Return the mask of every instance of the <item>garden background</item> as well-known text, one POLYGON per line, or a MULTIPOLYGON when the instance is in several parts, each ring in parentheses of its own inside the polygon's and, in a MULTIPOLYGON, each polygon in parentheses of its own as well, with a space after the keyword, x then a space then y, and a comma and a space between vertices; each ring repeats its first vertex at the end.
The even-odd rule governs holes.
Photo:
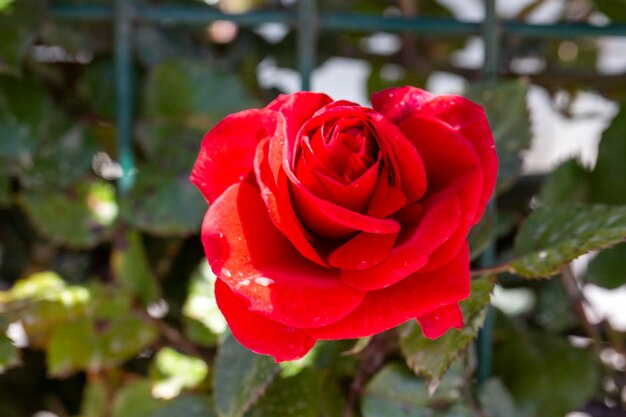
POLYGON ((210 1, 0 0, 0 413, 1 417, 344 416, 488 416, 497 417, 626 416, 626 290, 626 108, 626 5, 625 0, 438 0, 216 0, 210 1), (472 298, 463 303, 467 327, 434 341, 425 339, 414 322, 366 340, 318 343, 313 352, 299 361, 280 364, 242 348, 229 334, 213 298, 214 277, 204 259, 198 233, 207 203, 187 180, 203 134, 228 113, 265 104, 279 93, 311 88, 367 105, 369 93, 395 85, 413 85, 441 93, 461 93, 484 105, 495 136, 500 163, 497 197, 487 215, 469 236, 475 273, 472 298))

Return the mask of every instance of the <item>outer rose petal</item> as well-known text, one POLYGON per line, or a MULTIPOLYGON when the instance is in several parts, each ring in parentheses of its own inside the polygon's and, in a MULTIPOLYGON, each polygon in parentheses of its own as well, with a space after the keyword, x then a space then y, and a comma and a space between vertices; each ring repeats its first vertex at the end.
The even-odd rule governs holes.
POLYGON ((215 284, 215 295, 218 306, 224 315, 235 338, 243 345, 256 353, 272 355, 277 362, 297 359, 305 355, 315 344, 315 340, 309 336, 302 330, 280 324, 248 310, 245 300, 233 293, 227 285, 218 279, 215 284))
POLYGON ((446 190, 423 200, 424 214, 421 220, 415 225, 402 230, 403 234, 385 260, 370 268, 362 270, 342 270, 341 275, 342 281, 356 288, 367 291, 380 289, 396 283, 423 267, 427 262, 431 253, 449 238, 458 227, 460 219, 460 208, 457 194, 450 190, 446 190))
POLYGON ((277 182, 286 183, 286 175, 280 170, 275 177, 268 162, 269 154, 269 139, 258 145, 255 161, 255 171, 257 182, 261 190, 261 194, 271 219, 276 227, 283 233, 304 257, 322 266, 326 266, 325 262, 313 247, 310 242, 311 236, 304 228, 293 209, 289 193, 280 193, 278 187, 277 182))
POLYGON ((310 92, 297 92, 292 94, 282 94, 266 106, 266 109, 278 111, 282 114, 285 120, 285 124, 286 147, 287 152, 285 156, 289 158, 290 164, 292 161, 293 151, 297 134, 303 124, 313 116, 319 109, 332 102, 331 98, 325 94, 310 92))
POLYGON ((369 292, 361 304, 351 313, 343 319, 328 326, 306 330, 309 335, 318 339, 339 339, 363 337, 378 333, 399 325, 412 318, 423 316, 443 306, 460 301, 468 297, 470 293, 469 250, 467 244, 452 261, 439 269, 429 273, 417 273, 389 287, 379 290, 369 292))
POLYGON ((451 328, 461 329, 463 326, 463 315, 458 303, 454 303, 439 308, 427 314, 417 317, 417 321, 418 321, 425 337, 432 339, 436 339, 446 333, 451 328))
POLYGON ((482 190, 479 207, 472 223, 478 222, 495 187, 498 165, 497 157, 493 137, 487 120, 482 107, 461 96, 449 95, 438 95, 413 87, 401 87, 383 90, 372 95, 372 101, 373 107, 395 123, 400 123, 410 116, 419 114, 440 119, 459 132, 474 148, 480 159, 482 168, 484 173, 482 190))
POLYGON ((276 113, 268 110, 247 110, 227 116, 206 134, 202 142, 200 151, 191 174, 190 179, 202 193, 210 204, 232 184, 242 181, 253 169, 253 163, 257 145, 261 140, 273 134, 276 128, 276 113))
POLYGON ((257 187, 244 182, 232 186, 211 205, 202 226, 202 239, 208 261, 216 275, 235 292, 247 300, 250 311, 260 314, 272 320, 288 326, 303 328, 322 326, 336 321, 346 316, 360 303, 365 294, 341 282, 337 270, 320 267, 301 256, 270 220, 257 187))

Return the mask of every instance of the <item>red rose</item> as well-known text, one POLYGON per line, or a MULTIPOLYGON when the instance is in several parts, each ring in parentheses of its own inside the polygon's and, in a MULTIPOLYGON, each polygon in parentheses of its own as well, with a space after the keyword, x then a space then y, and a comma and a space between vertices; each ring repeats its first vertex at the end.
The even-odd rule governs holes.
POLYGON ((304 92, 282 95, 262 109, 243 111, 226 117, 205 136, 191 178, 211 205, 202 226, 202 239, 208 260, 218 279, 215 287, 217 302, 236 338, 245 346, 258 353, 270 354, 278 361, 297 359, 307 353, 318 339, 343 339, 373 335, 416 317, 426 337, 437 338, 452 327, 460 328, 464 319, 457 303, 470 295, 468 246, 466 240, 470 227, 479 221, 496 182, 497 160, 493 139, 482 108, 460 96, 438 96, 413 87, 387 89, 372 96, 373 110, 345 101, 334 101, 324 94, 304 92))

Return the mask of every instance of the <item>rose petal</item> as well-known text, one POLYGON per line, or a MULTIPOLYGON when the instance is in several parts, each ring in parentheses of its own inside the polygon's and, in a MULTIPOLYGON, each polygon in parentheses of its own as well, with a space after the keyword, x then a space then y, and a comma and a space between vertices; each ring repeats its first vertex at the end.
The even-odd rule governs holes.
POLYGON ((436 339, 446 333, 451 328, 461 329, 463 326, 463 314, 458 303, 454 303, 439 308, 424 315, 417 317, 420 326, 425 337, 432 339, 436 339))
POLYGON ((401 187, 409 202, 415 202, 425 194, 427 187, 427 175, 423 161, 418 148, 417 151, 412 140, 406 137, 406 132, 404 132, 395 125, 379 114, 375 114, 373 118, 375 121, 372 125, 379 140, 380 152, 388 155, 384 159, 394 167, 395 180, 401 187))
POLYGON ((404 207, 407 203, 407 198, 399 186, 389 184, 388 174, 388 168, 383 166, 378 177, 378 181, 374 190, 367 213, 369 216, 383 218, 392 215, 404 207))
POLYGON ((303 152, 302 156, 296 163, 296 169, 295 174, 300 181, 307 189, 320 198, 333 202, 338 205, 353 211, 361 213, 365 212, 375 186, 378 180, 379 172, 379 162, 374 163, 363 175, 347 185, 338 182, 322 173, 317 171, 309 164, 308 153, 303 152))
POLYGON ((209 209, 202 227, 202 238, 207 258, 215 274, 236 293, 248 300, 250 310, 285 325, 302 328, 322 326, 341 319, 356 307, 364 297, 364 293, 342 283, 338 278, 338 271, 321 267, 302 257, 274 225, 269 218, 258 189, 252 185, 245 182, 231 186, 209 209))
POLYGON ((428 117, 418 116, 411 116, 402 122, 399 127, 414 144, 421 156, 426 169, 428 185, 430 193, 443 189, 454 188, 458 190, 463 210, 463 215, 473 219, 479 204, 483 185, 483 175, 478 157, 471 145, 457 132, 439 120, 428 117))
POLYGON ((405 226, 396 245, 385 259, 377 265, 364 270, 341 270, 341 277, 342 281, 354 287, 365 291, 376 290, 394 284, 423 267, 427 263, 432 252, 448 239, 458 227, 460 219, 460 208, 457 194, 449 189, 431 196, 423 200, 424 214, 419 223, 411 226, 405 226))
POLYGON ((336 238, 343 238, 360 231, 371 233, 385 234, 398 232, 400 228, 399 223, 392 219, 382 219, 368 216, 345 208, 328 201, 319 198, 305 188, 293 173, 288 165, 284 162, 283 169, 290 181, 293 200, 298 216, 308 228, 325 237, 336 238))
POLYGON ((297 92, 289 95, 282 94, 266 106, 267 109, 279 111, 283 115, 285 122, 286 149, 287 151, 285 156, 292 162, 293 152, 297 134, 305 122, 312 118, 316 112, 327 104, 332 103, 332 99, 325 94, 310 92, 297 92))
POLYGON ((242 181, 252 170, 256 147, 259 141, 273 134, 276 128, 276 113, 268 110, 247 110, 227 116, 206 134, 202 142, 200 151, 191 174, 190 179, 202 193, 209 203, 213 201, 232 184, 242 181))
POLYGON ((242 345, 256 353, 272 355, 277 362, 299 359, 307 353, 315 344, 315 340, 302 330, 280 324, 248 310, 245 300, 231 291, 227 284, 217 279, 215 286, 215 295, 218 306, 224 315, 233 335, 242 345))
POLYGON ((361 232, 333 251, 328 258, 328 262, 330 265, 340 269, 365 269, 376 265, 385 259, 388 255, 396 240, 398 233, 386 234, 376 234, 361 232))
MULTIPOLYGON (((325 266, 326 263, 311 244, 312 236, 306 231, 293 210, 290 195, 286 186, 284 184, 283 188, 287 192, 280 192, 276 183, 278 176, 282 172, 277 172, 275 177, 272 173, 268 159, 269 151, 269 140, 259 144, 257 148, 257 155, 255 159, 255 170, 257 182, 261 190, 262 197, 271 219, 274 224, 288 239, 297 249, 301 255, 318 264, 325 266)), ((286 180, 281 179, 282 184, 286 182, 286 180)))
POLYGON ((436 95, 414 87, 389 88, 372 95, 372 106, 396 124, 413 115, 418 114, 430 116, 440 119, 459 132, 474 148, 481 162, 481 166, 484 173, 482 190, 479 207, 474 216, 473 223, 478 222, 495 187, 498 165, 497 156, 493 138, 489 125, 482 107, 461 96, 449 95, 436 95))
POLYGON ((317 339, 338 339, 364 337, 381 332, 401 324, 410 319, 426 315, 442 306, 458 302, 468 297, 470 293, 469 250, 466 245, 452 261, 439 269, 430 273, 417 273, 389 287, 379 290, 369 292, 361 304, 351 313, 341 320, 328 326, 307 330, 308 334, 317 339))

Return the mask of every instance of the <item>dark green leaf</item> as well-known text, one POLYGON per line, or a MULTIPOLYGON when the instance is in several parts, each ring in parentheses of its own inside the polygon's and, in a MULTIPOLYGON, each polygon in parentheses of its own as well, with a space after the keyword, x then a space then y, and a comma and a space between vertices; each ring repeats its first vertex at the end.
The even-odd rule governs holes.
POLYGON ((459 402, 460 395, 454 383, 442 385, 435 395, 429 397, 428 388, 424 381, 416 377, 407 369, 396 363, 390 363, 378 372, 368 384, 361 399, 363 417, 469 417, 474 415, 468 408, 459 402))
MULTIPOLYGON (((626 165, 624 162, 624 155, 626 155, 626 142, 624 138, 626 135, 626 103, 622 103, 620 111, 615 117, 608 128, 603 132, 601 141, 599 145, 597 162, 591 175, 591 194, 593 202, 611 204, 622 204, 626 205, 626 182, 622 180, 626 177, 626 165)), ((616 2, 618 0, 608 0, 616 2)), ((624 3, 620 0, 619 3, 624 3)))
POLYGON ((19 176, 22 184, 28 188, 51 189, 65 188, 84 177, 85 173, 91 170, 92 159, 98 150, 98 146, 92 132, 84 126, 76 125, 67 128, 57 134, 51 134, 49 139, 45 141, 40 141, 39 145, 35 152, 32 166, 26 166, 22 168, 19 176))
POLYGON ((522 225, 515 240, 515 251, 521 255, 510 263, 510 271, 531 278, 546 277, 557 273, 560 266, 587 252, 604 248, 614 244, 626 238, 626 207, 615 207, 599 205, 576 206, 542 207, 531 214, 522 225))
POLYGON ((615 289, 626 283, 626 244, 622 243, 610 248, 606 249, 599 253, 589 264, 584 277, 585 281, 609 289, 615 289))
POLYGON ((537 304, 534 313, 534 317, 538 324, 542 326, 549 331, 556 332, 564 332, 574 327, 580 322, 573 310, 571 301, 566 292, 561 280, 555 279, 541 282, 538 288, 537 304))
POLYGON ((214 410, 214 402, 211 397, 199 395, 186 395, 176 399, 150 416, 153 417, 218 417, 214 410))
POLYGON ((151 388, 150 381, 146 380, 140 380, 124 387, 117 394, 113 402, 112 417, 151 417, 161 408, 166 404, 163 400, 155 399, 151 394, 151 388))
POLYGON ((276 378, 267 389, 267 390, 254 406, 244 415, 248 417, 340 417, 342 409, 341 393, 335 383, 326 379, 319 373, 308 368, 293 376, 276 378))
POLYGON ((612 20, 616 22, 626 22, 626 0, 592 0, 598 10, 605 14, 612 20))
POLYGON ((182 236, 196 233, 199 229, 207 206, 202 196, 188 179, 190 172, 172 173, 164 171, 162 166, 155 164, 145 164, 137 168, 139 172, 134 187, 122 201, 121 214, 128 223, 141 230, 158 235, 177 235, 182 236))
POLYGON ((487 248, 491 240, 494 227, 492 215, 487 211, 478 224, 472 227, 468 236, 468 242, 470 246, 470 256, 471 260, 477 259, 487 248))
POLYGON ((501 381, 495 377, 485 382, 480 386, 479 400, 487 416, 492 417, 524 417, 511 395, 501 381))
POLYGON ((200 143, 206 131, 202 129, 186 127, 176 123, 166 121, 162 122, 153 121, 153 122, 140 125, 138 131, 138 140, 142 148, 145 152, 150 162, 157 163, 164 169, 170 172, 189 172, 194 162, 200 148, 200 143))
POLYGON ((4 72, 12 74, 20 74, 20 65, 22 60, 36 37, 38 28, 43 18, 45 0, 16 0, 9 3, 0 11, 0 57, 0 73, 4 72))
POLYGON ((541 205, 554 206, 565 204, 578 203, 583 203, 587 201, 590 193, 590 173, 575 160, 569 160, 558 166, 547 178, 542 185, 539 195, 541 205))
POLYGON ((495 373, 499 375, 522 409, 525 416, 542 417, 561 417, 585 403, 595 391, 598 380, 598 376, 590 356, 586 351, 572 347, 564 339, 546 334, 515 332, 508 333, 504 343, 495 350, 495 373))
POLYGON ((144 100, 145 114, 152 119, 160 119, 175 120, 187 126, 208 129, 228 114, 251 107, 258 105, 251 97, 235 73, 215 70, 205 62, 179 59, 175 60, 165 61, 152 70, 145 89, 146 93, 144 100))
POLYGON ((51 103, 50 98, 42 85, 33 78, 27 77, 17 80, 5 77, 0 77, 0 157, 19 162, 25 166, 31 165, 34 151, 41 138, 46 137, 51 115, 51 103))
POLYGON ((9 176, 5 175, 0 171, 0 207, 8 206, 11 202, 11 181, 9 176))
POLYGON ((526 98, 528 86, 522 79, 495 83, 486 83, 473 85, 467 92, 468 98, 484 106, 494 137, 499 160, 498 182, 497 189, 499 193, 510 188, 519 175, 521 168, 521 152, 529 147, 532 136, 526 98))
POLYGON ((132 293, 137 295, 145 305, 147 305, 157 300, 160 294, 159 288, 148 261, 141 237, 138 233, 129 230, 124 237, 119 239, 111 255, 111 268, 115 276, 120 283, 132 293))
POLYGON ((91 63, 86 66, 77 83, 78 92, 81 97, 90 107, 91 111, 100 117, 111 120, 115 119, 115 111, 116 107, 115 96, 115 88, 114 65, 112 60, 102 60, 91 63))
POLYGON ((255 404, 279 372, 280 368, 271 357, 254 353, 239 344, 232 335, 228 335, 219 348, 215 366, 214 383, 214 392, 218 413, 223 417, 241 417, 255 404))
POLYGON ((35 227, 53 241, 61 244, 75 247, 86 248, 92 247, 108 237, 110 233, 110 228, 116 217, 118 209, 115 197, 115 190, 110 184, 103 182, 84 182, 76 184, 71 190, 63 192, 57 190, 25 191, 20 196, 20 200, 35 227))
POLYGON ((18 349, 14 346, 11 340, 5 335, 4 331, 0 331, 0 374, 4 373, 7 369, 19 365, 21 361, 18 349))
POLYGON ((490 299, 490 295, 494 285, 494 277, 486 276, 472 281, 471 297, 461 303, 465 324, 461 330, 452 329, 439 338, 434 340, 424 337, 417 323, 413 322, 408 324, 401 333, 400 344, 405 358, 409 367, 417 374, 423 375, 428 379, 431 389, 435 388, 453 361, 463 353, 476 336, 484 321, 486 312, 490 299))

